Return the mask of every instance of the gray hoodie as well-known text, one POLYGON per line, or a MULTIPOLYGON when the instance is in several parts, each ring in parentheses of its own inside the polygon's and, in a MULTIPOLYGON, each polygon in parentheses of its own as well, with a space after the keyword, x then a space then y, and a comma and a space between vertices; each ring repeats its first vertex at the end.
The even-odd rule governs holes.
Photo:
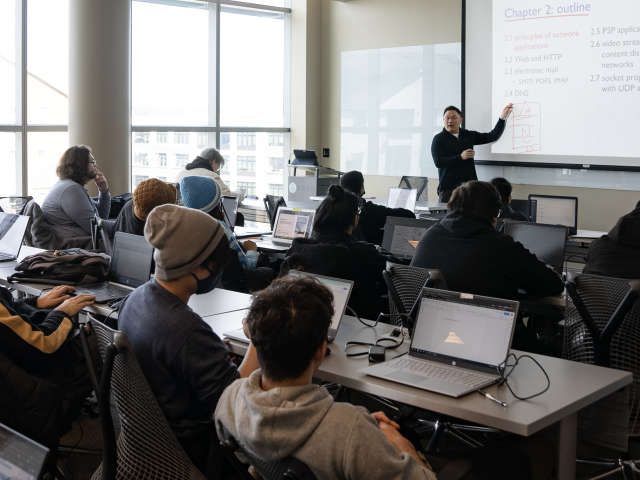
POLYGON ((362 407, 357 407, 347 403, 336 403, 325 388, 314 385, 280 388, 264 391, 261 387, 261 371, 257 370, 247 378, 237 380, 225 390, 218 403, 216 411, 216 425, 219 438, 224 439, 222 425, 251 453, 268 462, 276 461, 290 455, 306 463, 319 479, 376 479, 387 480, 416 479, 437 480, 433 471, 425 469, 408 453, 400 454, 386 438, 371 415, 362 407))

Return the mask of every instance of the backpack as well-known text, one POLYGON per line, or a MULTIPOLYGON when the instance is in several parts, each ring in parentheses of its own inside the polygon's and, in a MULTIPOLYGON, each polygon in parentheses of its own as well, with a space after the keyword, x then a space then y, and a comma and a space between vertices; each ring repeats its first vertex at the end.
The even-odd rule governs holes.
POLYGON ((6 279, 10 283, 23 282, 56 285, 82 285, 106 282, 108 280, 111 258, 103 252, 74 248, 65 250, 46 251, 25 257, 15 268, 17 272, 6 279))

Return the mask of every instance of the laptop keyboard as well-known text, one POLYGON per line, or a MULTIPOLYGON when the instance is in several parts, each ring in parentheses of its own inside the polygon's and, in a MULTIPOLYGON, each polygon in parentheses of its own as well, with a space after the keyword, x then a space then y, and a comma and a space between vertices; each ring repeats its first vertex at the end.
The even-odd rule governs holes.
POLYGON ((6 254, 2 253, 0 253, 0 260, 13 260, 17 258, 13 255, 6 254))
POLYGON ((102 285, 97 285, 91 286, 81 287, 81 292, 87 292, 91 294, 97 294, 115 297, 124 297, 128 295, 132 291, 126 289, 109 284, 102 285))
POLYGON ((476 387, 494 379, 494 377, 454 367, 430 362, 417 360, 410 357, 403 357, 395 363, 387 365, 390 367, 411 372, 417 374, 464 385, 470 387, 476 387))

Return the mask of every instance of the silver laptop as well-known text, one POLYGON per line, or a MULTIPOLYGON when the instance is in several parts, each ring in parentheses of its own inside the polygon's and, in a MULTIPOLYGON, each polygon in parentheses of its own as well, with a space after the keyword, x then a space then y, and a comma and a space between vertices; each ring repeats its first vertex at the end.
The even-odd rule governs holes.
MULTIPOLYGON (((329 329, 327 341, 330 343, 334 341, 347 306, 353 286, 353 282, 349 280, 338 279, 336 278, 307 273, 291 271, 289 274, 294 276, 307 275, 314 277, 331 290, 334 297, 334 315, 329 329)), ((239 329, 223 333, 223 336, 242 342, 248 343, 249 341, 245 335, 243 329, 239 329)))
POLYGON ((499 369, 508 355, 515 327, 519 303, 515 301, 505 300, 428 288, 423 288, 421 295, 418 315, 409 351, 406 356, 365 368, 359 372, 387 380, 454 397, 459 397, 500 381, 499 369))
POLYGON ((416 219, 397 217, 387 217, 386 223, 384 227, 384 233, 381 247, 383 251, 390 253, 397 257, 404 257, 408 258, 414 255, 419 241, 427 230, 436 224, 439 223, 440 219, 416 219))
POLYGON ((232 196, 223 196, 222 198, 225 218, 225 220, 228 224, 229 228, 234 232, 236 222, 239 203, 239 198, 232 196))
POLYGON ((0 212, 0 261, 9 261, 17 259, 20 251, 25 231, 30 217, 13 214, 0 212))
POLYGON ((116 232, 114 240, 113 251, 108 283, 85 285, 76 287, 76 294, 87 294, 96 296, 95 303, 104 303, 126 297, 137 287, 147 282, 150 278, 153 261, 153 248, 143 236, 133 235, 121 232, 116 232))
POLYGON ((392 187, 389 190, 387 205, 388 208, 403 208, 413 212, 415 209, 417 197, 417 189, 412 189, 392 187))
POLYGON ((278 210, 271 239, 267 239, 256 242, 257 246, 262 248, 277 247, 290 248, 292 241, 296 238, 309 238, 313 227, 313 222, 316 211, 314 210, 301 209, 281 206, 278 210))
POLYGON ((40 478, 49 454, 49 449, 37 443, 0 423, 0 479, 36 480, 40 478))

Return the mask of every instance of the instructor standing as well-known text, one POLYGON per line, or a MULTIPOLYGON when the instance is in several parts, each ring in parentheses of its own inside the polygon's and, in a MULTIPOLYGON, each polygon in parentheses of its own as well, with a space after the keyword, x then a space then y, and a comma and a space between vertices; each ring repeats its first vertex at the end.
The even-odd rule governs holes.
POLYGON ((474 145, 481 145, 495 142, 500 138, 505 128, 507 118, 513 107, 511 102, 503 110, 500 118, 492 131, 488 133, 481 133, 460 128, 463 121, 461 110, 453 106, 447 107, 444 112, 444 126, 443 131, 433 137, 431 153, 439 174, 439 184, 438 188, 439 202, 448 203, 454 189, 464 182, 478 179, 475 168, 474 159, 475 153, 473 149, 474 145))

